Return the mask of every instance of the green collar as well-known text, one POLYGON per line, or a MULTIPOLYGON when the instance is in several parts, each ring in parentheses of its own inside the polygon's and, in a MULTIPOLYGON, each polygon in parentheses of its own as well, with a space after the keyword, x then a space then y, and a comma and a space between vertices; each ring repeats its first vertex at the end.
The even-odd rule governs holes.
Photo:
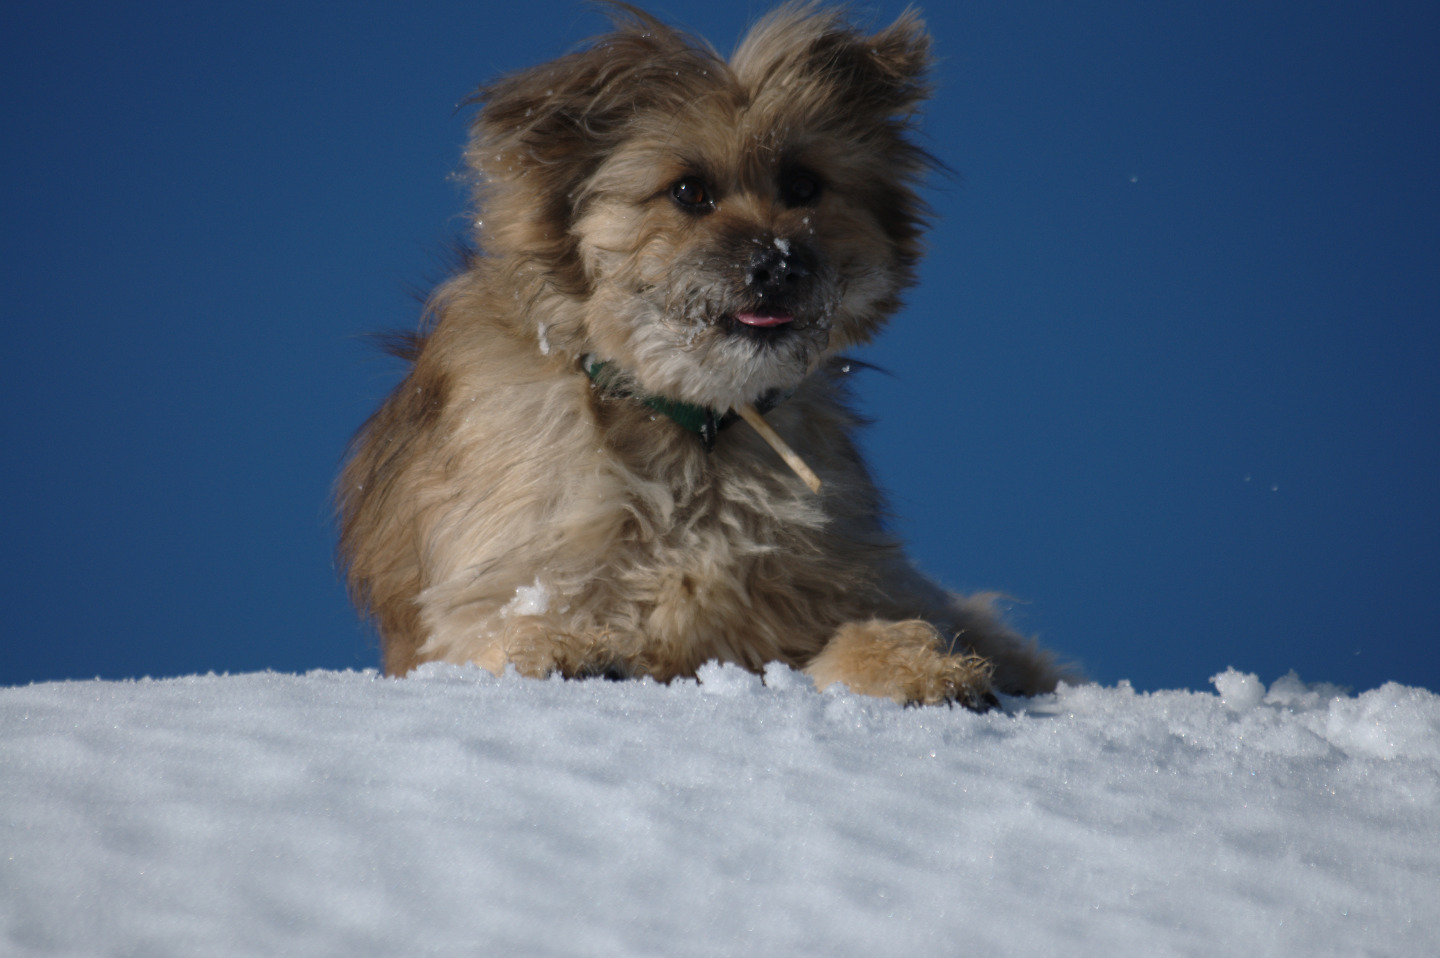
MULTIPOLYGON (((664 415, 685 429, 698 435, 706 452, 712 452, 719 432, 741 418, 732 409, 718 413, 711 409, 693 404, 675 401, 658 396, 647 396, 635 393, 614 363, 597 359, 592 353, 582 357, 582 364, 593 384, 615 395, 630 396, 651 409, 664 415)), ((794 390, 772 390, 759 398, 754 407, 762 414, 767 413, 792 395, 794 390)))
POLYGON ((663 397, 638 395, 627 389, 613 363, 598 360, 592 355, 586 355, 582 361, 591 381, 598 386, 618 395, 628 395, 655 411, 665 415, 683 428, 698 435, 707 453, 713 449, 719 430, 727 426, 737 418, 733 413, 727 412, 718 415, 712 410, 698 405, 670 400, 663 397))

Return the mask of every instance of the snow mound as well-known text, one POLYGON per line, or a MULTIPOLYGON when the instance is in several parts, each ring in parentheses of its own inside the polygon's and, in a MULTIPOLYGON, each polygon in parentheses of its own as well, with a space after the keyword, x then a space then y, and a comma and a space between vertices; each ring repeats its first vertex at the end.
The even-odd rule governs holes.
POLYGON ((1440 955, 1440 696, 1391 683, 1356 697, 1288 675, 1266 688, 1256 676, 1228 670, 1212 679, 1220 694, 1076 686, 983 715, 947 708, 908 709, 844 692, 817 694, 805 676, 775 665, 763 677, 712 663, 692 682, 535 681, 434 664, 401 681, 365 672, 186 677, 167 681, 55 683, 0 690, 0 952, 9 955, 680 955, 1075 954, 1440 955))

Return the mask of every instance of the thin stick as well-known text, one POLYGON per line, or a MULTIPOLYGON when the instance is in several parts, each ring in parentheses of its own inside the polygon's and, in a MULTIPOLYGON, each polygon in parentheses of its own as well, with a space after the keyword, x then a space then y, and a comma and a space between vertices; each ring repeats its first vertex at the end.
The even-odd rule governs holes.
POLYGON ((764 419, 751 403, 735 407, 735 411, 780 455, 789 466, 807 485, 815 493, 819 493, 822 481, 764 419))

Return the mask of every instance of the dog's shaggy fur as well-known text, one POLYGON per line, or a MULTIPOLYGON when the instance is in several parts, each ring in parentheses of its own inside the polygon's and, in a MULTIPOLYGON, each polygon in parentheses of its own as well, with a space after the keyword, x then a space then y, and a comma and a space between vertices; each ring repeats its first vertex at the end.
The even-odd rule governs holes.
POLYGON ((837 12, 792 3, 758 24, 727 63, 704 45, 629 7, 615 6, 615 30, 582 50, 483 88, 466 159, 474 174, 476 256, 431 299, 429 332, 412 343, 410 373, 358 434, 338 488, 342 554, 354 598, 379 621, 386 672, 400 676, 426 660, 476 663, 498 673, 510 664, 526 675, 686 677, 711 658, 757 670, 774 660, 805 670, 817 682, 905 702, 988 705, 992 689, 1025 695, 1052 689, 1061 674, 1048 657, 998 623, 985 599, 953 597, 916 572, 882 522, 882 502, 857 451, 841 351, 869 340, 897 308, 916 265, 925 209, 915 190, 930 161, 910 140, 912 115, 927 92, 928 36, 913 13, 868 36, 837 12), (732 406, 780 400, 766 418, 824 481, 814 495, 747 424, 698 435, 694 429, 730 423, 732 406))

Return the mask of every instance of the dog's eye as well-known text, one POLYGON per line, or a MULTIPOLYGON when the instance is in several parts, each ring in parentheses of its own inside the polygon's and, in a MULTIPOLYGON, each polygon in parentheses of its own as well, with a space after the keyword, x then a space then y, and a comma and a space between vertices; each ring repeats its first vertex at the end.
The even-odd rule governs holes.
POLYGON ((818 198, 821 190, 818 180, 812 175, 802 172, 795 172, 782 177, 781 188, 782 200, 789 206, 802 206, 811 204, 818 198))
POLYGON ((703 212, 713 207, 713 197, 703 180, 694 176, 687 176, 676 182, 671 189, 671 195, 680 206, 692 212, 703 212))

